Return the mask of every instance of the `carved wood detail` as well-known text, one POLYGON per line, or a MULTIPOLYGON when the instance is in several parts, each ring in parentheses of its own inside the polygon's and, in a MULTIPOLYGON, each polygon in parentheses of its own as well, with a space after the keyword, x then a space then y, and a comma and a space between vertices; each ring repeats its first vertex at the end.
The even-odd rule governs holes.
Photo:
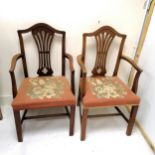
POLYGON ((97 50, 95 65, 92 71, 92 74, 95 75, 105 75, 106 71, 106 60, 109 48, 115 36, 116 35, 112 32, 108 30, 103 30, 105 31, 100 32, 95 35, 96 45, 96 52, 97 50))
POLYGON ((51 45, 54 37, 54 32, 44 27, 39 27, 36 29, 32 30, 32 34, 35 41, 38 49, 39 59, 39 68, 37 72, 38 74, 42 76, 47 75, 52 75, 53 73, 53 71, 51 67, 50 52, 51 45))

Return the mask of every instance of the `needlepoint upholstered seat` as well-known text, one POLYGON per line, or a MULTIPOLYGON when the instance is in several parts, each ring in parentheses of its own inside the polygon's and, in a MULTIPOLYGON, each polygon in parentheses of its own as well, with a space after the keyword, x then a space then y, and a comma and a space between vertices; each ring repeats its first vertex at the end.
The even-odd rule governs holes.
POLYGON ((14 56, 11 63, 10 73, 12 82, 13 101, 12 104, 14 115, 17 133, 18 141, 23 141, 22 130, 22 126, 23 120, 28 119, 39 118, 51 116, 62 116, 67 115, 70 119, 70 127, 69 134, 73 136, 74 130, 75 103, 74 90, 74 74, 73 61, 72 56, 66 53, 65 48, 66 32, 58 30, 46 24, 42 23, 38 23, 27 29, 23 30, 18 30, 18 34, 20 43, 21 53, 14 56), (32 77, 29 76, 28 71, 25 46, 25 42, 29 40, 27 35, 31 35, 34 40, 36 44, 36 49, 37 58, 39 58, 38 64, 38 68, 37 72, 38 76, 32 77), (57 42, 60 42, 61 48, 59 47, 61 55, 57 58, 59 58, 61 63, 58 63, 59 66, 60 64, 62 69, 61 71, 61 75, 57 76, 53 74, 54 72, 52 66, 51 59, 53 55, 53 43, 57 46, 57 42), (44 115, 32 116, 27 116, 27 111, 30 109, 40 109, 51 108, 53 107, 61 107, 65 109, 67 113, 60 113, 44 115), (19 59, 23 60, 22 61, 25 78, 20 85, 20 86, 17 90, 15 75, 15 70, 16 64, 19 59), (69 63, 70 73, 70 83, 65 76, 66 72, 66 59, 69 63), (20 119, 20 111, 24 110, 24 115, 20 119), (56 36, 61 39, 55 39, 56 36), (24 37, 27 37, 25 41, 24 37))
POLYGON ((13 101, 12 105, 14 110, 34 109, 54 107, 55 106, 65 106, 63 105, 70 106, 68 105, 73 106, 75 103, 75 98, 71 92, 70 89, 69 84, 66 78, 62 76, 58 77, 43 76, 45 77, 26 78, 23 81, 20 87, 19 88, 19 92, 18 94, 13 101))
POLYGON ((137 105, 138 102, 139 104, 140 98, 133 93, 118 77, 114 76, 115 77, 91 77, 87 78, 86 83, 86 91, 85 95, 83 99, 83 103, 85 107, 96 107, 101 106, 99 107, 113 105, 119 106, 117 105, 137 105))
MULTIPOLYGON (((83 41, 82 54, 77 57, 78 64, 80 65, 80 75, 78 103, 80 105, 81 129, 81 140, 85 140, 86 136, 86 132, 87 120, 88 117, 95 117, 96 115, 93 116, 88 113, 90 109, 105 107, 113 107, 120 113, 109 114, 109 116, 113 115, 117 115, 119 114, 123 116, 123 117, 128 123, 127 132, 126 130, 127 136, 131 134, 136 115, 140 101, 140 98, 136 94, 137 89, 138 85, 138 81, 140 74, 142 70, 135 64, 135 62, 128 57, 122 54, 123 49, 125 40, 127 36, 118 32, 113 28, 109 26, 104 26, 91 33, 83 33, 83 41), (123 60, 127 62, 137 71, 135 75, 131 89, 130 89, 128 85, 124 83, 118 75, 118 72, 121 60, 123 60), (113 53, 111 52, 117 52, 112 75, 107 75, 107 69, 108 63, 113 63, 113 61, 108 62, 109 59, 106 58, 110 57, 113 53), (118 106, 127 106, 127 105, 132 107, 130 117, 128 120, 119 108, 118 106), (93 68, 89 77, 87 74, 88 70, 93 62, 91 58, 89 61, 89 66, 86 62, 86 60, 90 53, 95 57, 96 57, 93 68), (118 50, 114 47, 118 44, 118 50)), ((108 114, 101 114, 97 116, 108 116, 108 114)))

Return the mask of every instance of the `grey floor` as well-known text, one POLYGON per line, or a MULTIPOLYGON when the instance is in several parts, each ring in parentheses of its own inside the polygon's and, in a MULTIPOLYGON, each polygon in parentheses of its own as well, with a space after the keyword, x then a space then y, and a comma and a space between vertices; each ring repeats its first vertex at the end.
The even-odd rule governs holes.
MULTIPOLYGON (((75 132, 74 136, 69 137, 69 122, 68 118, 53 118, 26 120, 23 125, 23 129, 24 143, 18 143, 17 140, 14 121, 12 110, 10 104, 11 100, 5 100, 1 106, 3 115, 3 119, 0 123, 0 155, 45 155, 52 154, 56 155, 65 154, 80 155, 84 154, 107 155, 152 155, 154 154, 145 141, 138 129, 135 126, 133 131, 132 136, 126 136, 125 132, 127 124, 120 116, 115 117, 93 118, 88 120, 87 137, 86 141, 80 141, 80 133, 79 112, 77 107, 76 111, 75 132)), ((42 113, 42 111, 29 111, 29 114, 42 113)), ((52 110, 46 110, 43 112, 47 113, 52 110)), ((109 111, 109 109, 105 109, 105 112, 109 111)))

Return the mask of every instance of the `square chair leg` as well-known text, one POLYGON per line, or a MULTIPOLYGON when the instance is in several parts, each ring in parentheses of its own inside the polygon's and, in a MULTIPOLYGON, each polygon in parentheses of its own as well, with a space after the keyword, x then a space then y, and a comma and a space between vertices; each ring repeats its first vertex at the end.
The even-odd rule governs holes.
POLYGON ((15 111, 14 109, 14 117, 16 126, 16 130, 18 139, 18 142, 22 142, 23 141, 22 130, 21 122, 20 115, 20 111, 15 111))
POLYGON ((81 126, 81 140, 84 141, 86 137, 86 131, 87 121, 88 113, 88 109, 84 109, 83 112, 81 126))
POLYGON ((70 120, 70 128, 69 131, 70 129, 69 134, 71 137, 74 133, 74 128, 75 114, 75 106, 71 106, 70 120))
POLYGON ((136 114, 137 114, 138 106, 132 106, 132 107, 129 120, 126 132, 126 135, 130 136, 132 132, 133 127, 135 122, 136 114))

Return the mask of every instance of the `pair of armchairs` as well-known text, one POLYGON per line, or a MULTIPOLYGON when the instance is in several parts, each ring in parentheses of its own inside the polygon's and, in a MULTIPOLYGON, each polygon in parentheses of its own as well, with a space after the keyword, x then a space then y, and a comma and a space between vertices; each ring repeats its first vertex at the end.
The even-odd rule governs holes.
MULTIPOLYGON (((61 31, 54 28, 48 25, 43 23, 39 23, 34 25, 26 30, 18 30, 19 41, 20 43, 21 53, 16 54, 12 59, 11 65, 10 72, 12 83, 13 102, 12 103, 17 133, 18 140, 19 142, 23 141, 22 130, 22 124, 25 119, 29 119, 46 117, 53 116, 62 116, 67 115, 70 119, 70 125, 69 134, 73 136, 74 130, 74 121, 75 115, 76 101, 75 96, 73 59, 71 55, 66 53, 65 49, 66 35, 65 31, 61 31), (37 72, 38 76, 36 77, 29 77, 26 58, 24 43, 24 35, 31 32, 37 46, 38 52, 39 64, 37 72), (62 65, 62 69, 61 76, 53 76, 53 70, 51 64, 52 46, 54 41, 59 41, 54 39, 55 35, 61 36, 61 47, 62 56, 60 57, 62 65), (42 115, 34 116, 27 116, 28 109, 40 109, 51 108, 53 107, 64 107, 66 113, 42 115), (22 61, 25 78, 20 86, 18 90, 15 77, 15 70, 16 64, 19 59, 23 60, 22 61), (68 60, 70 69, 70 84, 65 76, 66 74, 66 60, 68 60), (20 116, 20 111, 22 111, 25 110, 21 118, 20 116)), ((101 107, 114 107, 125 119, 128 123, 127 131, 127 135, 131 134, 134 123, 140 100, 135 94, 137 90, 139 75, 140 77, 141 70, 132 60, 122 54, 124 44, 126 37, 125 35, 119 33, 111 27, 105 26, 92 33, 87 33, 83 34, 83 44, 82 53, 77 59, 80 66, 81 67, 79 85, 78 103, 80 106, 81 130, 81 140, 84 140, 86 136, 86 128, 88 113, 89 109, 101 107), (118 70, 121 60, 124 60, 131 64, 137 71, 131 90, 117 77, 118 70), (106 60, 109 49, 115 37, 119 37, 121 39, 118 54, 115 68, 112 76, 106 76, 106 60), (91 37, 95 38, 96 48, 96 61, 90 77, 87 76, 87 71, 85 65, 86 53, 87 37, 91 37), (129 121, 125 116, 120 110, 117 106, 122 106, 131 105, 132 107, 130 116, 129 121)))

